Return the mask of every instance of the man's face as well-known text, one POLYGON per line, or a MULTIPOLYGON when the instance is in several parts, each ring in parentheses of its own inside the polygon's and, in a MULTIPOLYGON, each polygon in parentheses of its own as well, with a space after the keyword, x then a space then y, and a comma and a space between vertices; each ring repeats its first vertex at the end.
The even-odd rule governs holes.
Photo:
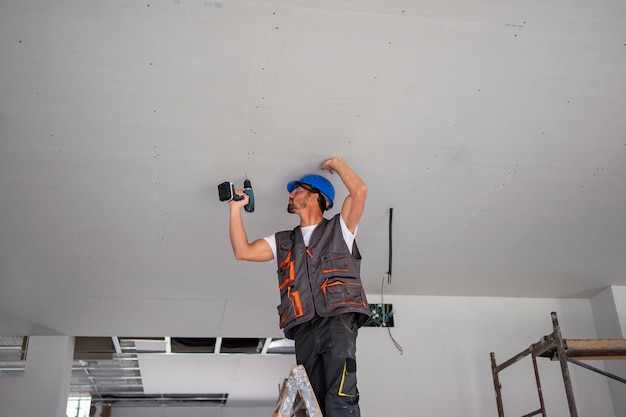
POLYGON ((292 191, 288 196, 289 196, 287 211, 292 214, 297 212, 297 210, 304 209, 310 204, 311 194, 315 193, 307 187, 302 185, 297 185, 292 191))

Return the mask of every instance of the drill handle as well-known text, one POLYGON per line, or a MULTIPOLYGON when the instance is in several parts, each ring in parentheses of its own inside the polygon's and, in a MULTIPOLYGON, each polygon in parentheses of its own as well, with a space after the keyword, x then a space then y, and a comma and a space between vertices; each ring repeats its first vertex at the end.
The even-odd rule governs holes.
POLYGON ((255 211, 254 193, 251 184, 250 180, 246 179, 245 181, 244 179, 244 186, 243 191, 247 194, 249 198, 249 203, 244 206, 244 210, 247 212, 251 213, 255 211))

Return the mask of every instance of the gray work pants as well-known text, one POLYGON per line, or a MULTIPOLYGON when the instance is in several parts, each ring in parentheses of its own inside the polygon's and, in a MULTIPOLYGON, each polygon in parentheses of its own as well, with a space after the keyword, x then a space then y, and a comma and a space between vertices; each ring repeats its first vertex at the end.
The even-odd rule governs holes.
POLYGON ((356 373, 356 341, 358 330, 355 314, 349 313, 331 317, 322 317, 316 316, 310 321, 299 325, 295 328, 294 337, 297 363, 304 366, 324 417, 360 417, 359 402, 356 373))

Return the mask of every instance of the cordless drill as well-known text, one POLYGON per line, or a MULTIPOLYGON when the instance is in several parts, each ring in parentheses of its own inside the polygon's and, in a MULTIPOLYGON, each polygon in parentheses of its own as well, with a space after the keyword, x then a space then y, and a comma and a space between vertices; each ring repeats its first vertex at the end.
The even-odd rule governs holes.
MULTIPOLYGON (((218 192, 220 201, 227 201, 234 200, 236 201, 241 200, 245 197, 235 194, 234 183, 227 181, 218 185, 218 192)), ((250 180, 246 178, 244 181, 244 186, 243 190, 245 194, 247 194, 249 198, 249 202, 244 206, 244 210, 250 213, 254 212, 255 207, 254 200, 254 195, 250 180)))

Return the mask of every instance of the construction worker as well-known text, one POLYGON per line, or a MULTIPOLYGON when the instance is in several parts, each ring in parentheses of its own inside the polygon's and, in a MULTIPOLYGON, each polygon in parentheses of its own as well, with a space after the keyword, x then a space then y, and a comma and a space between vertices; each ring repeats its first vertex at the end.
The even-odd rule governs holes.
POLYGON ((241 190, 234 191, 244 200, 231 200, 229 228, 231 244, 236 259, 250 261, 276 261, 281 302, 278 307, 280 323, 286 337, 295 340, 296 361, 305 368, 324 417, 360 416, 356 371, 356 341, 358 330, 369 318, 369 309, 360 277, 361 256, 355 241, 357 227, 363 213, 367 194, 367 185, 341 157, 334 157, 322 162, 321 170, 338 174, 349 193, 343 202, 340 213, 327 220, 322 213, 334 206, 335 191, 331 182, 323 176, 312 174, 287 183, 288 212, 299 216, 300 222, 295 228, 249 242, 243 224, 241 210, 248 202, 248 196, 241 190))

